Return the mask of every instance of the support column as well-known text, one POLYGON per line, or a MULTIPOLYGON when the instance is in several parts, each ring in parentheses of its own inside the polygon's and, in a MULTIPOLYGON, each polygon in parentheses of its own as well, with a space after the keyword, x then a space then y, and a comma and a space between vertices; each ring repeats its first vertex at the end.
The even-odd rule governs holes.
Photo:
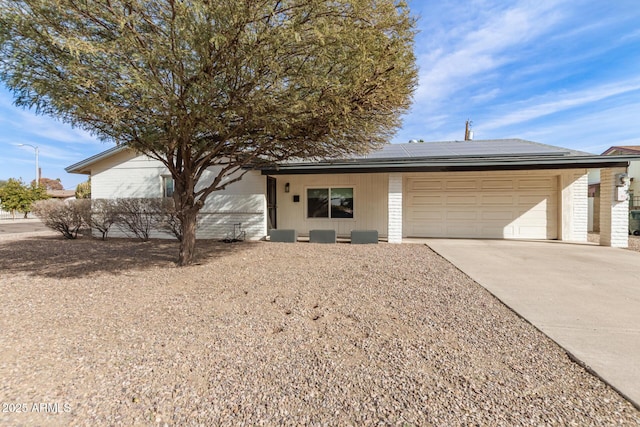
POLYGON ((403 179, 402 174, 393 173, 389 174, 388 195, 388 243, 402 243, 402 225, 403 211, 402 213, 403 203, 402 197, 403 191, 403 179))
POLYGON ((583 242, 587 242, 588 198, 588 176, 585 170, 570 170, 561 172, 559 176, 561 196, 560 199, 560 228, 558 238, 563 241, 583 242))
MULTIPOLYGON (((623 201, 617 201, 617 194, 620 188, 616 186, 616 180, 615 175, 621 173, 626 173, 626 168, 603 168, 601 171, 600 196, 600 245, 625 248, 628 247, 628 229, 629 203, 628 199, 623 201)), ((628 195, 628 183, 622 190, 628 195)))

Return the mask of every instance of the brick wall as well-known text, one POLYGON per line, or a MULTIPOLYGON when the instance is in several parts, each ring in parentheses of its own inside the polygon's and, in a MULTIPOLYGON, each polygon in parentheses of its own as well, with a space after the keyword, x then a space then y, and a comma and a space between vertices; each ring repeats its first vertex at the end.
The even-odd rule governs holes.
POLYGON ((588 214, 588 175, 585 173, 576 173, 574 176, 572 200, 573 212, 572 237, 572 241, 583 242, 587 242, 588 214))
POLYGON ((388 199, 388 243, 402 243, 402 206, 403 208, 402 196, 403 178, 401 174, 390 174, 388 188, 389 186, 388 199))
POLYGON ((615 168, 611 169, 601 169, 600 217, 600 244, 604 246, 621 247, 628 247, 628 208, 629 204, 628 200, 622 201, 616 201, 615 199, 617 188, 615 185, 615 175, 619 173, 624 173, 627 168, 615 168))

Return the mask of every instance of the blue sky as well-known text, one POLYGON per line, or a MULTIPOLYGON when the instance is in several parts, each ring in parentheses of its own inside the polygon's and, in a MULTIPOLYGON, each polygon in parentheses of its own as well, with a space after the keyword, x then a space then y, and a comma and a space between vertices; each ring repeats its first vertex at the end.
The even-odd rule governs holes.
MULTIPOLYGON (((465 120, 473 120, 474 139, 521 138, 600 154, 611 145, 640 145, 640 8, 636 0, 553 0, 519 1, 489 0, 447 1, 414 0, 409 2, 412 10, 419 17, 416 50, 420 78, 413 105, 392 142, 406 142, 411 139, 430 141, 463 140, 465 120)), ((34 178, 34 149, 16 145, 22 143, 39 146, 42 176, 61 179, 65 188, 73 188, 87 177, 65 173, 65 167, 113 146, 99 141, 87 133, 54 120, 13 106, 11 93, 0 86, 0 180, 18 176, 29 182, 34 178)))

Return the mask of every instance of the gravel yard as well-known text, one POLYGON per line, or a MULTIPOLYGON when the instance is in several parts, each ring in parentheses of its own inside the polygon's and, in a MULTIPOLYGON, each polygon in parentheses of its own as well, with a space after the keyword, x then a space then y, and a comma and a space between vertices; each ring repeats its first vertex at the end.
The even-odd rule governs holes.
MULTIPOLYGON (((628 241, 628 247, 627 249, 640 252, 640 236, 630 235, 628 241)), ((600 240, 600 233, 588 232, 588 242, 599 244, 600 240)))
POLYGON ((337 245, 199 242, 199 265, 181 269, 174 267, 177 243, 82 239, 68 242, 56 237, 35 237, 0 242, 0 294, 3 300, 0 321, 0 425, 107 425, 111 426, 156 425, 564 425, 639 425, 640 413, 613 390, 572 361, 557 345, 424 245, 337 245))

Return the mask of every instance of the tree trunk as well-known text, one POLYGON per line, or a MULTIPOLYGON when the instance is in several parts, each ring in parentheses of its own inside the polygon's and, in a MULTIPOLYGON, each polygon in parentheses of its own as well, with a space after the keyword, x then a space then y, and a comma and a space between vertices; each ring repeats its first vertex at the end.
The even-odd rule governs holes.
POLYGON ((182 238, 180 245, 178 262, 178 266, 186 266, 192 264, 195 251, 196 239, 196 223, 197 215, 199 210, 192 208, 183 212, 181 220, 182 238))

